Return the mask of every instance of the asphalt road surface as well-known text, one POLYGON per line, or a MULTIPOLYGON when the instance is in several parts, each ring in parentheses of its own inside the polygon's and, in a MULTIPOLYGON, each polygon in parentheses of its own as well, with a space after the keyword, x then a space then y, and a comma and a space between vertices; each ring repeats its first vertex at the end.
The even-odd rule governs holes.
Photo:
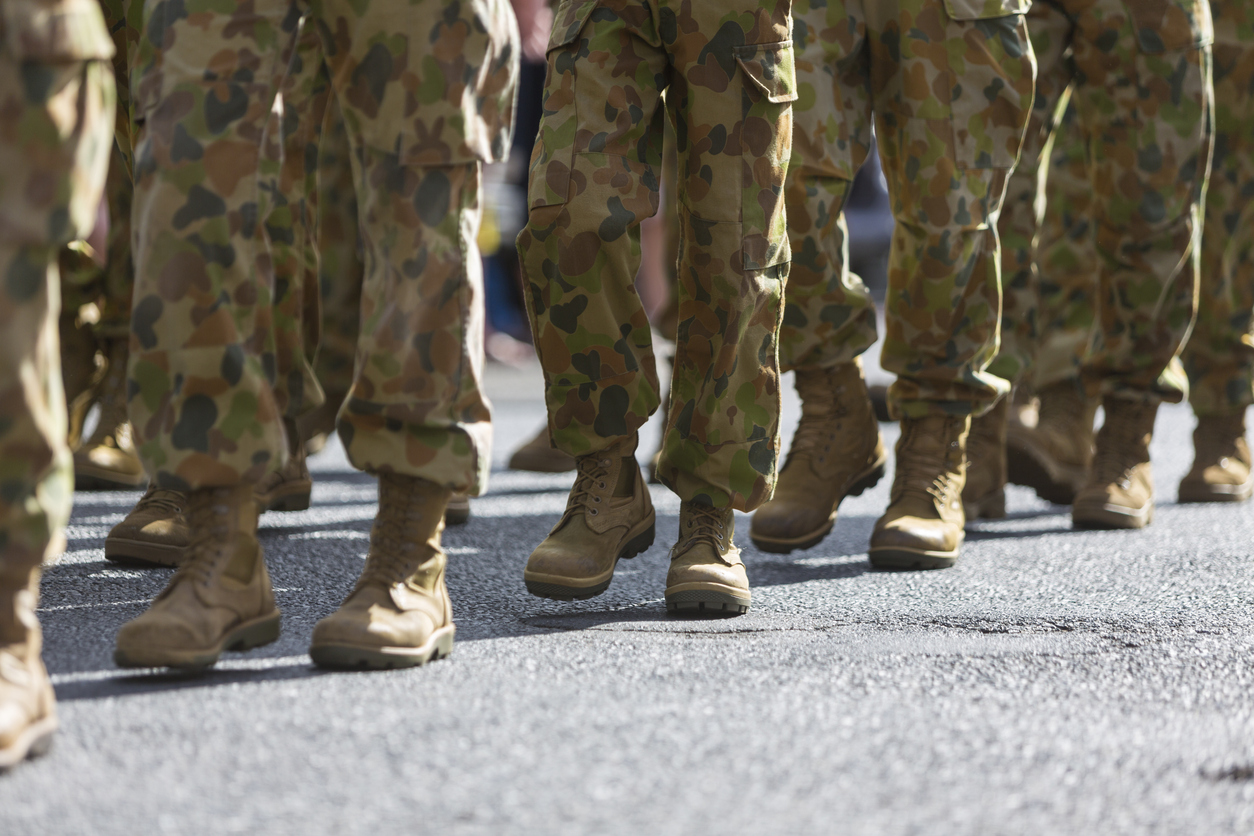
MULTIPOLYGON (((118 569, 103 560, 103 538, 139 494, 79 493, 66 555, 45 574, 41 617, 63 725, 51 754, 0 777, 0 834, 189 833, 529 833, 1102 834, 1254 834, 1254 571, 1254 507, 1175 506, 1175 486, 1190 462, 1192 418, 1185 406, 1161 411, 1153 451, 1159 503, 1154 525, 1139 533, 1073 532, 1067 511, 1012 487, 1008 520, 972 525, 959 565, 943 572, 885 573, 870 570, 864 553, 873 522, 886 505, 889 481, 844 504, 834 532, 819 546, 787 556, 759 554, 747 541, 747 517, 737 517, 755 601, 745 617, 711 621, 667 617, 661 595, 679 502, 657 487, 658 543, 620 568, 607 594, 587 602, 559 603, 528 597, 520 577, 527 555, 561 513, 571 478, 504 471, 507 453, 543 423, 537 371, 490 370, 499 431, 491 493, 473 502, 473 521, 446 534, 458 641, 452 657, 421 669, 380 673, 327 673, 312 667, 306 653, 312 625, 340 602, 361 567, 376 497, 372 480, 350 469, 337 446, 316 457, 314 507, 307 512, 266 515, 261 534, 285 621, 279 642, 247 654, 231 654, 203 677, 122 673, 111 662, 113 636, 164 585, 169 572, 118 569)), ((653 426, 642 443, 642 461, 657 441, 653 426)), ((786 438, 798 414, 788 399, 786 438)))

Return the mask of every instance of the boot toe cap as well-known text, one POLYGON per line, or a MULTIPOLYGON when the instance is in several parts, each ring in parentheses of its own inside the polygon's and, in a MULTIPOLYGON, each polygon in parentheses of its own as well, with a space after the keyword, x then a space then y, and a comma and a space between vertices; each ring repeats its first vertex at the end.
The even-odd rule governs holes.
POLYGON ((961 528, 938 520, 925 520, 920 518, 904 517, 894 520, 876 529, 871 538, 871 548, 885 548, 932 552, 951 552, 959 547, 962 535, 961 528))

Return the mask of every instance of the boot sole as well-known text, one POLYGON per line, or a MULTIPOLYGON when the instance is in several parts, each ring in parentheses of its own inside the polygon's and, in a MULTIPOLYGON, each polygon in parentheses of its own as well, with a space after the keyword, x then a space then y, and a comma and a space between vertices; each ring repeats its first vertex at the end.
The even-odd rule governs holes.
POLYGON ((795 550, 803 550, 811 548, 821 542, 831 531, 838 515, 839 506, 844 499, 851 496, 859 496, 876 485, 886 474, 887 453, 882 458, 865 471, 838 500, 827 522, 813 531, 795 538, 776 538, 755 534, 751 524, 750 539, 758 549, 764 552, 778 554, 788 554, 795 550))
POLYGON ((690 583, 677 585, 665 591, 665 599, 668 612, 675 613, 721 616, 745 614, 749 609, 751 604, 751 595, 747 591, 724 585, 711 583, 690 583))
POLYGON ((53 736, 58 727, 56 716, 47 716, 33 723, 12 743, 6 748, 0 751, 0 772, 14 767, 28 758, 39 757, 47 753, 52 744, 53 736))
POLYGON ((1040 498, 1053 504, 1071 505, 1087 474, 1087 470, 1063 469, 1053 466, 1034 449, 1010 440, 1007 444, 1007 482, 1032 488, 1040 498))
POLYGON ((874 568, 900 570, 925 570, 949 568, 955 564, 960 553, 960 549, 947 552, 909 549, 897 547, 872 548, 868 554, 869 561, 874 568))
POLYGON ((257 504, 262 512, 295 512, 309 510, 311 503, 312 482, 305 484, 296 484, 290 488, 257 498, 257 504))
POLYGON ((446 525, 460 525, 465 524, 470 520, 471 514, 470 507, 459 509, 446 508, 444 519, 446 525))
POLYGON ((1209 486, 1205 485, 1190 485, 1183 483, 1179 486, 1177 502, 1182 504, 1189 503, 1233 503, 1247 501, 1254 493, 1254 482, 1248 482, 1242 485, 1209 486))
POLYGON ((186 547, 150 543, 136 540, 119 538, 107 538, 105 542, 105 560, 125 565, 155 568, 176 568, 182 564, 185 556, 186 547))
POLYGON ((1154 505, 1151 503, 1142 509, 1134 510, 1108 504, 1097 506, 1078 506, 1073 508, 1072 515, 1073 527, 1077 529, 1090 530, 1111 530, 1140 529, 1152 523, 1154 505))
POLYGON ((556 575, 524 572, 524 579, 527 590, 536 597, 562 601, 583 600, 598 596, 608 589, 618 560, 633 558, 651 547, 655 538, 655 513, 651 512, 643 524, 648 526, 626 541, 608 572, 590 579, 570 578, 556 575))
POLYGON ((143 488, 148 482, 146 474, 142 473, 133 477, 111 471, 75 466, 75 489, 87 491, 108 491, 131 490, 143 488))
POLYGON ((121 647, 115 648, 114 663, 121 668, 158 668, 163 667, 191 671, 203 670, 214 666, 223 651, 241 652, 272 643, 279 637, 281 616, 277 609, 274 613, 251 620, 236 627, 213 647, 199 650, 179 650, 163 648, 126 649, 121 647))
POLYGON ((453 650, 455 626, 451 624, 436 631, 427 642, 419 647, 383 647, 335 643, 311 646, 309 652, 314 663, 320 667, 341 670, 382 670, 415 667, 449 656, 453 650))

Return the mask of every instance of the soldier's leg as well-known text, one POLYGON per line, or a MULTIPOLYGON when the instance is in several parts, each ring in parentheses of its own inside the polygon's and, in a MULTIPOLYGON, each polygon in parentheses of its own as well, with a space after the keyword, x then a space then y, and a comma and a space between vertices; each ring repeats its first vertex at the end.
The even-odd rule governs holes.
POLYGON ((1081 120, 1092 136, 1094 214, 1100 259, 1100 315, 1094 349, 1081 373, 1091 394, 1103 393, 1106 418, 1097 438, 1093 472, 1073 503, 1073 522, 1081 526, 1138 528, 1150 522, 1154 506, 1148 447, 1159 402, 1182 400, 1188 387, 1176 359, 1193 323, 1197 293, 1198 239, 1202 217, 1202 195, 1213 139, 1209 5, 1186 0, 1152 5, 1100 0, 1094 3, 1062 3, 1077 7, 1074 53, 1080 80, 1075 93, 1081 120))
POLYGON ((142 3, 137 0, 99 0, 115 49, 113 61, 115 85, 118 92, 114 136, 114 147, 105 189, 110 224, 104 264, 96 283, 99 295, 99 318, 93 327, 102 361, 101 376, 90 398, 79 399, 78 410, 91 406, 92 399, 99 407, 98 421, 92 433, 74 453, 76 485, 79 489, 108 489, 135 488, 147 480, 135 450, 127 413, 126 383, 131 297, 133 289, 133 263, 131 255, 131 228, 134 127, 129 77, 137 51, 142 3))
POLYGON ((36 615, 41 561, 64 544, 62 530, 69 516, 73 487, 71 458, 66 442, 65 403, 61 387, 57 338, 59 291, 55 263, 58 248, 74 238, 85 238, 94 226, 110 148, 113 86, 106 60, 111 49, 100 15, 79 10, 63 19, 68 29, 50 42, 47 27, 24 32, 31 20, 9 12, 22 7, 1 8, 8 37, 0 45, 0 105, 8 117, 0 123, 0 274, 7 278, 0 286, 0 769, 9 767, 45 745, 56 726, 52 689, 40 659, 41 639, 36 615), (14 44, 27 48, 21 55, 13 53, 14 44))
POLYGON ((890 257, 883 367, 898 376, 890 391, 891 405, 903 420, 891 504, 872 535, 870 557, 874 566, 932 569, 952 565, 958 556, 965 521, 960 497, 965 481, 965 447, 971 415, 984 411, 1009 389, 1005 381, 985 371, 996 353, 1000 296, 998 239, 995 226, 1009 175, 1017 157, 1029 116, 1035 69, 1021 2, 958 4, 920 0, 863 4, 868 34, 868 70, 876 115, 877 138, 897 222, 890 257), (876 45, 900 39, 900 50, 882 50, 876 45), (937 51, 934 41, 942 36, 948 48, 937 51), (935 100, 937 90, 948 91, 947 100, 935 100))
POLYGON ((362 5, 348 0, 313 0, 310 11, 324 33, 350 33, 325 44, 336 96, 344 116, 356 183, 364 264, 358 359, 352 387, 339 419, 339 433, 353 466, 380 476, 380 500, 366 565, 356 586, 337 612, 317 624, 309 653, 318 665, 381 668, 421 664, 451 651, 454 629, 444 575, 446 558, 439 545, 443 516, 452 490, 477 494, 484 488, 490 461, 491 428, 488 402, 481 388, 483 356, 483 283, 478 245, 481 163, 498 161, 508 152, 518 69, 518 33, 512 13, 505 0, 409 3, 401 17, 392 3, 362 5), (402 58, 426 69, 428 88, 416 105, 404 88, 374 74, 402 58))
POLYGON ((326 395, 325 403, 300 422, 303 437, 315 445, 320 437, 334 432, 336 417, 352 385, 359 324, 363 267, 358 249, 357 201, 344 118, 334 98, 327 111, 318 153, 316 222, 318 247, 318 277, 321 299, 321 335, 314 370, 326 395))
POLYGON ((1096 316, 1098 269, 1093 231, 1092 190, 1088 175, 1088 143, 1073 105, 1068 102, 1048 147, 1047 165, 1042 169, 1046 202, 1031 260, 1036 279, 1035 326, 1029 342, 1021 342, 1030 365, 1019 383, 1037 397, 1034 423, 1010 421, 1006 433, 1007 478, 1012 482, 1032 487, 1044 500, 1069 505, 1086 479, 1093 455, 1093 422, 1098 399, 1085 394, 1079 371, 1091 343, 1096 316))
POLYGON ((831 529, 841 500, 875 485, 885 472, 887 456, 857 357, 876 342, 876 313, 868 288, 848 268, 848 242, 843 210, 854 176, 868 156, 871 139, 870 101, 864 73, 841 74, 860 44, 857 26, 849 26, 845 4, 798 1, 793 6, 799 100, 793 104, 793 144, 785 190, 791 257, 780 338, 780 367, 796 372, 796 388, 802 400, 802 415, 772 498, 755 513, 750 534, 756 546, 767 551, 785 553, 817 544, 831 529))
POLYGON ((272 322, 273 278, 256 252, 267 210, 257 183, 265 130, 293 45, 300 14, 285 0, 264 0, 227 10, 211 2, 150 3, 146 5, 134 105, 143 130, 135 154, 134 238, 136 278, 128 375, 129 407, 140 454, 154 488, 187 492, 187 519, 193 536, 182 568, 145 614, 125 625, 118 634, 115 659, 120 666, 200 668, 214 664, 224 648, 248 649, 277 639, 280 621, 256 532, 255 483, 285 461, 284 403, 275 387, 278 371, 272 322))
POLYGON ((1245 413, 1254 398, 1254 214, 1250 201, 1254 191, 1254 44, 1248 37, 1247 6, 1231 0, 1212 0, 1216 40, 1214 47, 1214 75, 1216 143, 1206 201, 1201 256, 1199 307, 1195 326, 1181 357, 1189 379, 1189 401, 1199 421, 1194 434, 1195 462, 1180 486, 1179 501, 1241 501, 1251 496, 1251 455, 1245 437, 1245 413))

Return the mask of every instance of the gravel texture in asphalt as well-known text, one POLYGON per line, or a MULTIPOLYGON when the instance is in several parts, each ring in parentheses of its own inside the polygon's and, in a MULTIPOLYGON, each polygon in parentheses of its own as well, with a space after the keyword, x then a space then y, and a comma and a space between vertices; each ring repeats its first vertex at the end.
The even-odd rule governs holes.
MULTIPOLYGON (((170 572, 123 569, 103 561, 103 539, 139 493, 78 493, 67 553, 45 573, 41 617, 63 725, 51 754, 0 776, 0 832, 5 834, 166 833, 530 833, 1103 834, 1254 834, 1254 608, 1252 506, 1175 505, 1175 487, 1192 459, 1188 407, 1161 410, 1153 450, 1159 506, 1152 526, 1141 532, 1073 532, 1068 512, 1012 486, 1006 520, 972 524, 960 562, 951 570, 907 573, 872 572, 865 558, 871 527, 886 504, 891 477, 843 505, 834 532, 816 548, 786 556, 759 553, 747 542, 748 517, 736 518, 755 597, 748 615, 723 621, 667 617, 662 598, 668 551, 677 531, 678 500, 657 486, 658 539, 649 552, 621 565, 607 593, 586 602, 560 603, 528 597, 520 578, 527 555, 558 518, 573 477, 504 471, 508 453, 544 423, 537 372, 493 368, 490 380, 498 418, 496 468, 488 496, 474 500, 472 521, 445 534, 458 635, 453 656, 421 669, 384 673, 329 673, 313 668, 305 651, 313 624, 336 607, 360 570, 375 506, 374 480, 350 468, 336 444, 311 462, 317 481, 311 511, 264 516, 262 539, 285 621, 279 642, 246 654, 228 654, 215 670, 199 678, 118 671, 111 662, 113 636, 164 586, 170 572)), ((797 403, 789 395, 785 438, 797 420, 797 403)), ((657 442, 652 426, 641 444, 642 462, 657 442)))

